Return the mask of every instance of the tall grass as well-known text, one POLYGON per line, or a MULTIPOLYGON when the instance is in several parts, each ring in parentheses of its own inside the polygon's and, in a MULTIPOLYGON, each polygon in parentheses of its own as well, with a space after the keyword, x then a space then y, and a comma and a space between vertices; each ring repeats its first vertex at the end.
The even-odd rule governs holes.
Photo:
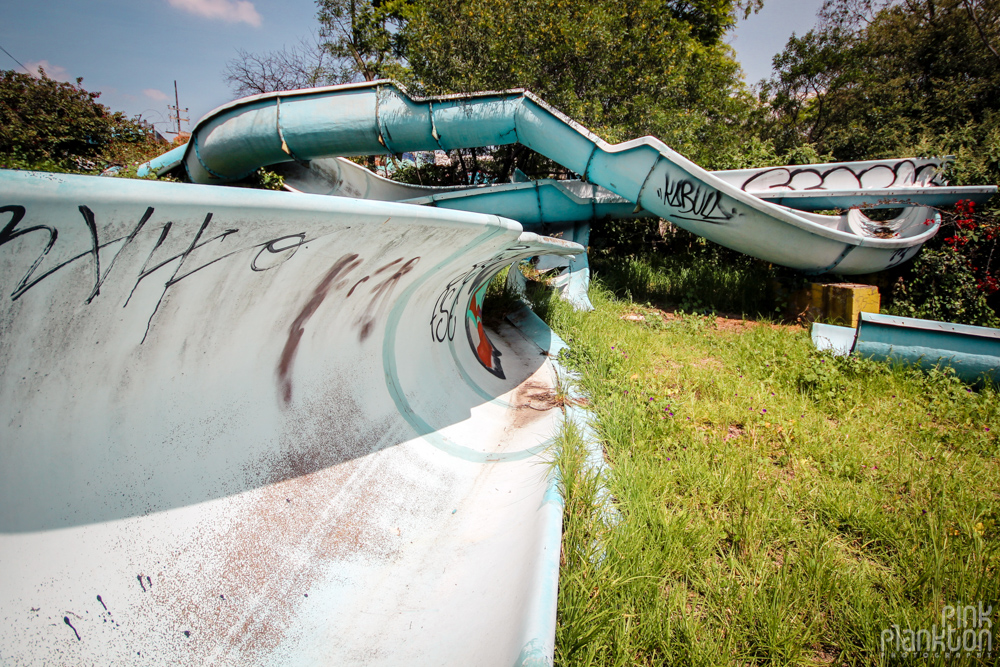
POLYGON ((603 285, 620 298, 643 302, 650 302, 691 312, 720 312, 756 315, 774 312, 776 304, 772 285, 776 272, 761 261, 728 261, 725 255, 687 253, 682 255, 654 255, 635 257, 597 259, 594 266, 596 275, 601 278, 603 285))
MULTIPOLYGON (((805 331, 766 323, 719 327, 715 318, 689 315, 668 319, 622 294, 622 284, 647 284, 650 294, 675 294, 684 274, 628 263, 621 271, 634 277, 612 288, 598 278, 590 292, 596 311, 576 314, 564 303, 533 293, 550 324, 573 348, 566 362, 580 373, 611 468, 608 485, 620 518, 611 528, 601 524, 594 479, 587 474, 580 446, 564 446, 562 467, 567 495, 556 656, 559 665, 738 665, 893 664, 900 660, 881 653, 880 634, 894 624, 915 630, 940 625, 943 606, 965 602, 1000 608, 1000 401, 994 388, 971 390, 946 373, 926 374, 863 360, 839 360, 813 350, 805 331), (625 313, 643 314, 643 321, 621 319, 625 313)), ((990 657, 928 658, 928 664, 997 664, 998 646, 990 657)))

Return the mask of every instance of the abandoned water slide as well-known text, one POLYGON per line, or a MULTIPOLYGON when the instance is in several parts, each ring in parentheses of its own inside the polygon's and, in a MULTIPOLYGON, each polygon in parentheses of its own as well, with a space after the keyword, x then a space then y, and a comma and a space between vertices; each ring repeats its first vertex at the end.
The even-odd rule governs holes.
POLYGON ((0 331, 0 660, 5 664, 445 664, 480 665, 545 664, 552 659, 561 513, 545 451, 562 420, 552 365, 536 344, 507 324, 486 333, 480 311, 483 288, 496 271, 528 255, 582 252, 579 245, 522 232, 520 224, 492 216, 389 203, 172 183, 3 170, 0 174, 0 331))
MULTIPOLYGON (((396 201, 478 212, 491 212, 515 219, 533 231, 533 225, 592 220, 655 217, 651 212, 635 208, 635 204, 599 186, 579 180, 538 179, 491 185, 435 187, 400 183, 381 176, 345 158, 316 158, 307 163, 287 162, 271 166, 284 177, 286 188, 292 191, 386 201, 396 201)), ((983 205, 997 191, 995 186, 949 186, 940 179, 945 160, 937 159, 906 158, 889 160, 776 167, 760 169, 709 172, 714 176, 768 202, 803 211, 851 209, 900 208, 916 206, 950 206, 964 198, 983 205)))
MULTIPOLYGON (((594 217, 660 215, 723 245, 802 270, 872 271, 908 260, 938 228, 934 216, 917 207, 877 230, 858 212, 818 217, 766 202, 747 183, 790 192, 803 183, 801 175, 743 175, 741 184, 703 171, 652 138, 611 147, 525 92, 417 100, 391 82, 375 83, 261 96, 229 104, 200 121, 189 144, 152 162, 151 170, 185 169, 192 185, 0 170, 0 577, 0 657, 4 664, 393 664, 542 665, 552 660, 561 512, 546 451, 562 420, 560 388, 544 344, 507 325, 484 326, 481 300, 490 277, 520 258, 542 255, 584 256, 581 244, 523 232, 536 221, 526 199, 537 201, 537 223, 577 221, 568 237, 583 241, 594 217), (307 170, 337 156, 503 144, 519 141, 582 175, 587 182, 518 184, 468 193, 439 191, 404 197, 364 194, 362 199, 209 187, 239 178, 261 166, 285 163, 307 170)), ((935 187, 915 176, 915 194, 935 187)))
MULTIPOLYGON (((526 91, 513 91, 415 99, 390 80, 334 87, 267 94, 242 99, 213 111, 198 123, 188 144, 153 161, 148 168, 161 173, 180 168, 195 183, 221 183, 242 178, 262 166, 335 157, 489 146, 520 143, 542 154, 629 203, 634 213, 646 211, 720 244, 770 262, 814 273, 858 274, 879 271, 909 260, 938 229, 940 217, 930 208, 916 206, 889 224, 874 223, 858 215, 812 216, 762 199, 757 194, 795 199, 795 192, 816 194, 829 181, 827 196, 837 195, 845 201, 884 200, 899 186, 915 197, 926 190, 939 202, 986 195, 942 186, 923 161, 888 161, 886 167, 840 165, 838 170, 813 173, 805 168, 709 173, 650 136, 611 146, 526 91), (857 187, 844 189, 851 178, 857 187)), ((529 183, 525 188, 504 188, 503 196, 524 198, 535 193, 508 194, 541 187, 529 183)), ((435 206, 447 199, 460 209, 454 192, 435 197, 435 206)))

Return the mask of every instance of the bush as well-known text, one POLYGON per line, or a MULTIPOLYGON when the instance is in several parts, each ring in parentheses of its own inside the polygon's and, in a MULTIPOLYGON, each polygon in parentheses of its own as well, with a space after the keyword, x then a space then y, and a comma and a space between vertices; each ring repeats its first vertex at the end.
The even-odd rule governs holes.
POLYGON ((87 172, 146 159, 162 151, 162 144, 157 143, 153 131, 137 119, 130 119, 120 112, 113 112, 96 101, 100 93, 86 91, 82 86, 82 78, 76 79, 76 85, 56 81, 47 77, 42 70, 40 78, 4 69, 0 74, 0 167, 49 171, 80 171, 87 172))
POLYGON ((956 204, 955 213, 945 213, 941 232, 931 247, 925 247, 910 266, 908 279, 900 278, 894 287, 890 312, 898 315, 984 326, 999 326, 1000 320, 987 299, 997 295, 1000 290, 995 272, 1000 259, 995 252, 1000 229, 997 219, 990 215, 975 214, 972 201, 963 201, 956 204))

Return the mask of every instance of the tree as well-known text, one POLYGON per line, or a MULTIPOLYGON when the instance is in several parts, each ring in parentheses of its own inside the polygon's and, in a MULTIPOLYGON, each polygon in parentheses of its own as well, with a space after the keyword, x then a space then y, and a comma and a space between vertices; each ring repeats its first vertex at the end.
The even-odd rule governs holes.
POLYGON ((237 58, 229 60, 223 75, 235 95, 239 97, 283 90, 291 90, 350 82, 354 73, 345 70, 340 63, 333 59, 322 45, 315 41, 310 42, 303 40, 299 45, 261 54, 254 54, 239 48, 237 58))
POLYGON ((319 28, 318 38, 301 41, 299 45, 261 54, 238 50, 237 57, 228 62, 223 76, 237 97, 277 91, 332 85, 382 78, 405 78, 400 30, 404 21, 401 12, 409 0, 317 0, 319 28))
MULTIPOLYGON (((568 0, 514 0, 502 3, 478 3, 467 0, 427 0, 408 3, 400 13, 406 18, 399 35, 408 68, 406 83, 424 93, 437 94, 526 87, 563 112, 611 142, 649 134, 657 136, 687 156, 709 165, 736 149, 744 138, 741 133, 751 101, 745 92, 731 49, 721 41, 725 31, 734 24, 738 12, 758 7, 758 3, 741 3, 730 0, 594 0, 585 4, 568 0)), ((525 149, 514 147, 499 150, 500 179, 516 165, 524 170, 525 149)))
POLYGON ((47 77, 42 70, 39 78, 9 70, 0 72, 0 163, 7 166, 51 170, 88 171, 157 150, 152 129, 137 119, 130 119, 120 112, 113 112, 96 101, 100 93, 86 91, 82 86, 82 78, 76 79, 76 85, 56 81, 47 77))
MULTIPOLYGON (((912 155, 954 155, 958 157, 949 177, 956 185, 1000 182, 1000 68, 995 46, 1000 40, 1000 0, 827 0, 817 29, 801 37, 793 36, 774 62, 776 73, 761 91, 773 114, 764 131, 781 151, 808 144, 843 161, 912 155)), ((913 262, 903 267, 892 307, 897 313, 979 324, 996 323, 993 311, 1000 300, 997 210, 973 211, 970 205, 962 205, 953 213, 945 212, 942 231, 913 262)))
MULTIPOLYGON (((763 0, 595 0, 586 4, 563 0, 516 0, 492 4, 465 0, 318 0, 321 48, 326 58, 322 68, 314 66, 316 54, 280 52, 257 57, 242 52, 227 74, 239 94, 297 87, 312 80, 294 73, 338 72, 312 78, 321 83, 397 78, 416 93, 441 94, 525 87, 611 142, 651 133, 686 155, 709 166, 743 166, 741 146, 750 141, 748 119, 753 99, 747 94, 731 49, 722 40, 740 13, 748 14, 761 6, 763 0)), ((507 180, 517 167, 534 176, 565 173, 521 146, 456 153, 463 181, 507 180)))
POLYGON ((410 0, 316 0, 319 8, 320 36, 326 40, 323 45, 326 52, 341 64, 347 80, 372 80, 397 76, 404 70, 404 43, 401 37, 401 31, 405 23, 404 15, 410 0))
POLYGON ((967 163, 955 176, 960 181, 995 181, 998 174, 996 159, 985 159, 1000 133, 1000 69, 994 46, 1000 38, 1000 0, 828 0, 822 11, 821 26, 803 37, 792 36, 784 52, 774 59, 776 74, 762 89, 776 117, 770 132, 780 148, 810 142, 844 160, 883 157, 915 150, 930 153, 979 153, 976 164, 967 163))

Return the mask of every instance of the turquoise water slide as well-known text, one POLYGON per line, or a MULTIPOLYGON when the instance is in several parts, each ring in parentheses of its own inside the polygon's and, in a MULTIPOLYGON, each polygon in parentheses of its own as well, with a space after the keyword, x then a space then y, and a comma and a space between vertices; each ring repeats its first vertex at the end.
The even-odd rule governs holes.
MULTIPOLYGON (((864 198, 881 189, 939 197, 932 164, 909 161, 809 170, 709 174, 652 138, 609 146, 529 94, 516 92, 418 100, 389 81, 261 96, 228 104, 199 122, 188 145, 153 162, 151 170, 185 170, 193 184, 0 170, 0 614, 0 661, 4 664, 267 665, 551 665, 555 632, 562 508, 548 450, 563 421, 561 342, 530 312, 491 325, 482 314, 486 285, 501 268, 531 256, 572 256, 583 263, 588 224, 596 218, 658 215, 732 248, 807 270, 863 271, 905 261, 938 227, 936 216, 917 206, 878 226, 854 210, 840 216, 818 216, 769 203, 764 196, 845 192, 841 177, 864 198), (414 190, 358 170, 336 156, 494 145, 518 141, 579 173, 581 182, 541 181, 459 190, 414 190), (297 171, 298 193, 212 187, 276 163, 297 171), (564 238, 546 238, 525 227, 565 224, 564 238)), ((570 272, 568 283, 585 295, 585 271, 570 272)))
POLYGON ((519 223, 496 216, 376 201, 144 180, 0 170, 0 564, 0 663, 7 665, 551 665, 562 510, 546 452, 562 421, 551 339, 540 321, 529 337, 510 324, 483 322, 483 292, 495 272, 528 256, 583 253, 580 245, 523 231, 519 223))
POLYGON ((828 350, 839 357, 851 354, 887 362, 907 365, 926 370, 942 367, 952 368, 957 377, 966 382, 1000 384, 1000 329, 870 313, 861 313, 857 328, 818 323, 812 324, 812 339, 817 349, 828 350))
POLYGON ((195 183, 222 183, 243 178, 261 166, 295 162, 304 166, 323 158, 478 147, 521 143, 580 175, 585 183, 604 189, 573 203, 572 186, 547 183, 459 195, 454 191, 405 198, 418 203, 472 208, 489 207, 502 197, 523 209, 523 202, 549 188, 584 216, 606 191, 617 198, 600 203, 617 205, 619 215, 646 214, 662 217, 711 241, 774 263, 809 272, 870 273, 895 266, 910 259, 939 228, 939 215, 923 204, 987 197, 995 188, 946 188, 929 161, 909 160, 709 173, 655 139, 646 137, 615 145, 608 144, 530 93, 522 90, 418 99, 390 80, 261 95, 238 100, 215 110, 198 123, 188 144, 153 161, 149 168, 161 172, 182 168, 195 183), (839 215, 819 215, 771 203, 771 199, 804 207, 853 202, 875 205, 907 205, 901 216, 887 222, 874 222, 855 209, 839 215), (630 203, 633 213, 624 213, 630 203))

